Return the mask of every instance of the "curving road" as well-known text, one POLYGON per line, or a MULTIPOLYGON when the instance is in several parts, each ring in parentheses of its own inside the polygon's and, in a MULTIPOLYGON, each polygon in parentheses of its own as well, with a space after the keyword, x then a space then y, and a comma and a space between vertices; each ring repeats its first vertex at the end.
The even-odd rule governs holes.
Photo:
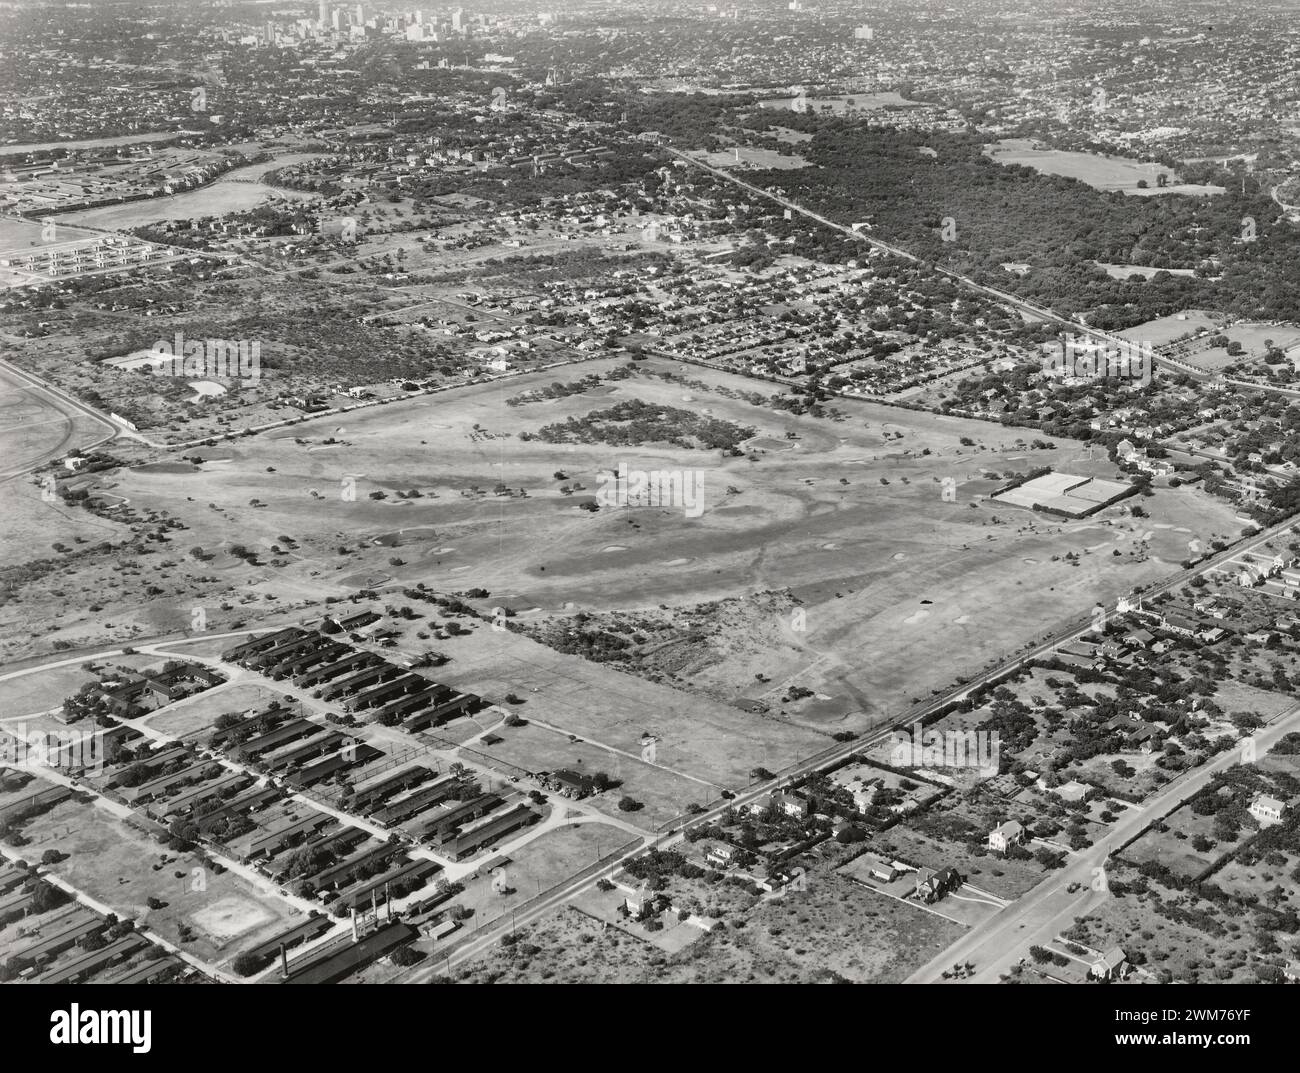
MULTIPOLYGON (((56 415, 46 420, 60 424, 58 439, 51 444, 37 449, 35 454, 23 457, 10 448, 6 450, 5 468, 0 471, 0 483, 22 476, 66 454, 73 447, 90 448, 111 440, 123 432, 122 428, 104 414, 5 360, 0 359, 0 389, 5 395, 14 394, 31 396, 56 415), (77 417, 88 418, 105 430, 104 435, 81 442, 88 433, 77 433, 77 417)), ((23 422, 0 430, 0 442, 10 435, 21 436, 24 431, 34 427, 34 423, 23 422)))

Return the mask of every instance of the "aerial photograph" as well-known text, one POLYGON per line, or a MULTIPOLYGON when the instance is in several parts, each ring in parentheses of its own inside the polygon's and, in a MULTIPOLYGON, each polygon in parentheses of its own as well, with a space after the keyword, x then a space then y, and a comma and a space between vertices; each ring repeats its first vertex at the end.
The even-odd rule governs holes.
MULTIPOLYGON (((1028 1009, 978 985, 1063 985, 1125 1045, 1248 1046, 1259 986, 1300 983, 1300 5, 1282 0, 498 0, 420 8, 369 0, 6 0, 0 10, 0 973, 15 1001, 63 1005, 34 1039, 150 1048, 139 1030, 85 1007, 154 1005, 191 992, 117 990, 127 984, 870 984, 886 1009, 1028 1009)), ((211 993, 251 1017, 262 993, 211 993)))

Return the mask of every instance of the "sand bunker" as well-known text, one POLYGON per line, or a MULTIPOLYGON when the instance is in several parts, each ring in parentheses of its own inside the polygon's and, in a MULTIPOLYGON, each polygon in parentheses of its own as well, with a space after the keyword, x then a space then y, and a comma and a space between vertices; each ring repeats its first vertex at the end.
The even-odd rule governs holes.
MULTIPOLYGON (((417 542, 434 540, 437 536, 436 530, 430 527, 416 527, 418 528, 403 529, 393 532, 382 534, 371 541, 372 544, 387 547, 394 547, 417 542)), ((407 500, 408 505, 412 501, 407 500)))
POLYGON ((176 462, 158 462, 144 464, 133 468, 136 473, 161 473, 172 474, 193 473, 198 471, 198 467, 192 463, 176 462))

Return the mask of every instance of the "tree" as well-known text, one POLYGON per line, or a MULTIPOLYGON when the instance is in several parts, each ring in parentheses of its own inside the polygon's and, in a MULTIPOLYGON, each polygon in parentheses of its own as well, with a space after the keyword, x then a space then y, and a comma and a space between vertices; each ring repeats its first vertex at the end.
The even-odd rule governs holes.
POLYGON ((239 977, 248 977, 253 975, 261 969, 262 963, 259 959, 252 957, 248 952, 237 954, 232 963, 231 968, 239 977))
POLYGON ((409 945, 400 947, 390 956, 394 964, 400 967, 407 967, 417 963, 423 959, 423 955, 418 951, 409 945))

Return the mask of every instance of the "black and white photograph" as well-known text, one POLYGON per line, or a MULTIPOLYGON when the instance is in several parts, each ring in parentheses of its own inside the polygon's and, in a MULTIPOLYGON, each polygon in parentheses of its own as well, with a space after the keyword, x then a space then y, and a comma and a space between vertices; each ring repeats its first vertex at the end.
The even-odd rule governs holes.
POLYGON ((0 1010, 28 1009, 21 1046, 193 1061, 198 1004, 231 1025, 282 1014, 318 1026, 326 1058, 334 1020, 497 1033, 473 985, 625 985, 625 991, 538 992, 562 1016, 515 1036, 555 1045, 654 1002, 676 1020, 702 985, 869 984, 867 992, 791 992, 800 1020, 919 1024, 917 1017, 1058 1047, 1073 1021, 1094 1053, 1251 1049, 1300 975, 1300 3, 1277 0, 488 0, 414 8, 380 0, 5 0, 0 16, 0 977, 0 1010), (244 985, 317 984, 271 1004, 244 985), (442 992, 328 990, 365 984, 459 986, 442 992))

